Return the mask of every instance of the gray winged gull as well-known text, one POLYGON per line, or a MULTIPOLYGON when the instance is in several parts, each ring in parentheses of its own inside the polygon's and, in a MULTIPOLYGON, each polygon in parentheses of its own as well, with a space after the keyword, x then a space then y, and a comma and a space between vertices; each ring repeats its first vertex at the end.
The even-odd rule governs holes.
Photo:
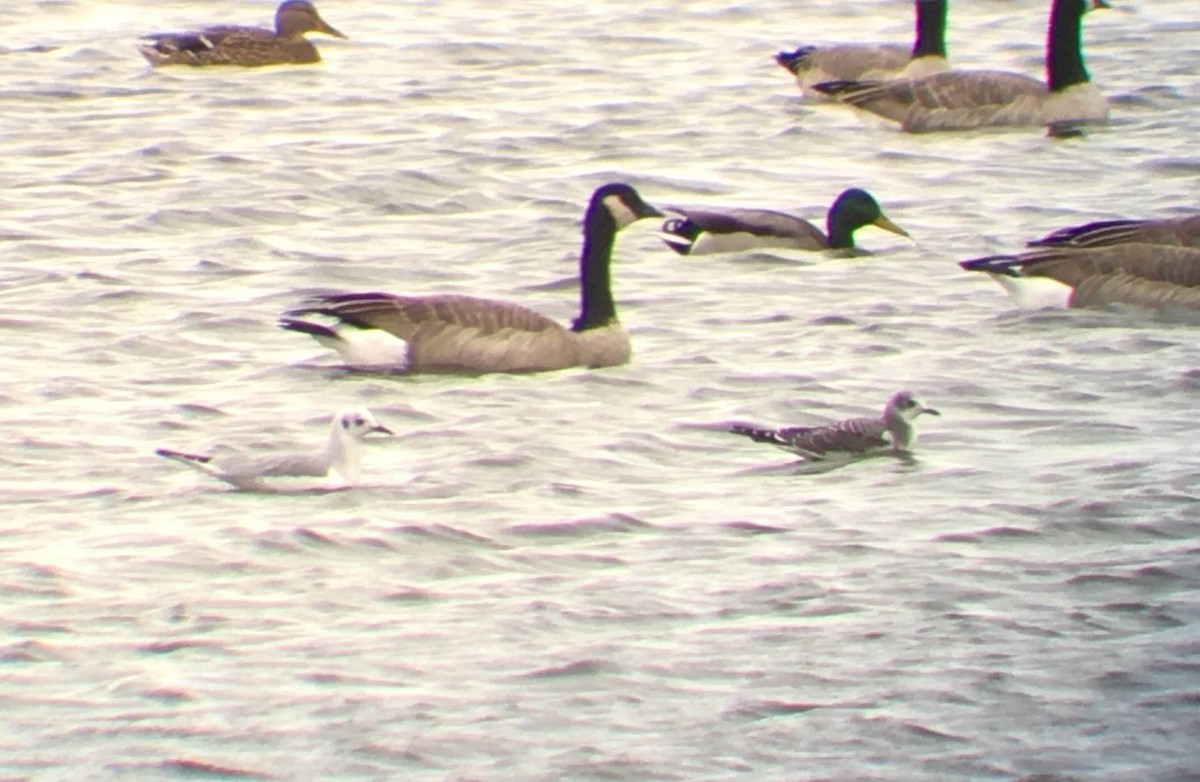
POLYGON ((305 478, 335 478, 346 484, 356 483, 360 477, 362 441, 371 433, 394 434, 391 430, 377 422, 372 413, 364 407, 348 407, 339 410, 333 417, 326 442, 314 450, 290 452, 284 451, 259 454, 235 453, 216 455, 199 455, 163 448, 156 449, 156 454, 183 464, 244 490, 262 490, 270 488, 268 479, 305 478))

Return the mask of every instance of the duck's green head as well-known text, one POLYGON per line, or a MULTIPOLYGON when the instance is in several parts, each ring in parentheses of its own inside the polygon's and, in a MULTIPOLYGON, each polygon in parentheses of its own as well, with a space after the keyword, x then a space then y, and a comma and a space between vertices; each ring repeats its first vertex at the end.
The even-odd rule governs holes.
POLYGON ((888 231, 907 237, 908 233, 886 217, 874 197, 864 190, 857 188, 852 188, 841 193, 830 209, 827 218, 827 230, 831 248, 854 248, 854 233, 857 229, 867 225, 874 225, 888 231))
POLYGON ((298 38, 309 32, 318 32, 344 39, 348 37, 326 23, 319 15, 313 4, 307 0, 286 0, 277 9, 275 21, 277 35, 282 38, 298 38))

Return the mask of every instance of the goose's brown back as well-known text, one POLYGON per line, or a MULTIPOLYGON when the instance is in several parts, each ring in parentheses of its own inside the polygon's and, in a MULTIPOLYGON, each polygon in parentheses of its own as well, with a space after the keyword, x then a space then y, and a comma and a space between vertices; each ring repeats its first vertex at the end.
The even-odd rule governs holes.
POLYGON ((1049 277, 1072 287, 1078 287, 1087 278, 1121 274, 1146 281, 1167 283, 1179 287, 1200 287, 1200 249, 1146 244, 1124 244, 1108 247, 1087 249, 1049 248, 1030 251, 1019 255, 1021 267, 1025 275, 1049 277))
POLYGON ((626 363, 632 354, 628 336, 617 322, 578 333, 529 308, 507 302, 459 295, 412 297, 383 294, 348 294, 331 296, 296 312, 320 313, 361 327, 380 329, 409 343, 409 371, 466 371, 495 372, 545 371, 576 366, 602 367, 626 363))
POLYGON ((1032 246, 1101 247, 1131 243, 1164 245, 1200 248, 1200 214, 1174 218, 1138 220, 1117 220, 1099 221, 1061 229, 1028 244, 1032 246))

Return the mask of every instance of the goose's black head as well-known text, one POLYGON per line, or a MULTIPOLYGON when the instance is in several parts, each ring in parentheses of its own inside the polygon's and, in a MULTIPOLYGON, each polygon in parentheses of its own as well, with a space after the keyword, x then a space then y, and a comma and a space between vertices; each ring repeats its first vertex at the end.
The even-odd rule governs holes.
POLYGON ((663 217, 662 212, 646 203, 633 187, 624 183, 608 183, 594 190, 588 211, 589 216, 604 213, 610 217, 616 229, 620 230, 640 219, 650 217, 663 217))

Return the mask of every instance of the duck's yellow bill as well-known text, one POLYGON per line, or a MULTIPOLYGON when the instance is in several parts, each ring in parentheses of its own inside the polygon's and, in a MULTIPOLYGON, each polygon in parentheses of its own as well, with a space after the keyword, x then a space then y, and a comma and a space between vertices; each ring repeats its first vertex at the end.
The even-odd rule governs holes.
POLYGON ((909 237, 908 233, 885 216, 881 215, 872 223, 876 226, 902 236, 909 237))

